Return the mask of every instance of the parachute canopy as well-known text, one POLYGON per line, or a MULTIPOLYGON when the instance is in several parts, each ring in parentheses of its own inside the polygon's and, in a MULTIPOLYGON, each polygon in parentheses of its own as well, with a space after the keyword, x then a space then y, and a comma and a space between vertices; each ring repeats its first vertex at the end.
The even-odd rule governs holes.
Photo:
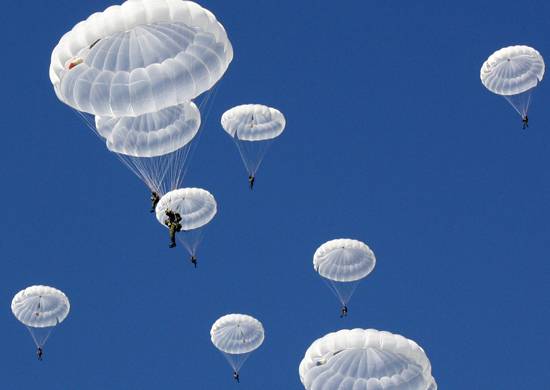
POLYGON ((77 110, 100 116, 137 116, 153 112, 191 100, 211 88, 222 77, 233 57, 232 46, 223 27, 211 12, 191 1, 173 0, 129 0, 118 6, 112 6, 101 12, 93 14, 86 20, 79 23, 63 36, 52 52, 50 68, 50 78, 59 99, 77 110))
POLYGON ((519 45, 517 46, 512 46, 501 49, 492 54, 483 64, 480 73, 480 77, 484 86, 493 93, 505 96, 516 95, 527 91, 537 86, 540 81, 542 81, 545 69, 545 64, 543 59, 538 51, 528 46, 519 45))
POLYGON ((533 90, 543 78, 545 67, 544 60, 538 51, 529 46, 512 46, 501 49, 492 54, 483 64, 480 73, 480 77, 483 84, 487 89, 496 94, 503 96, 514 108, 522 118, 526 119, 531 99, 531 94, 533 90))
POLYGON ((95 126, 98 134, 106 140, 107 148, 118 156, 121 161, 145 183, 151 191, 161 195, 180 186, 186 172, 186 163, 191 150, 191 142, 198 133, 201 123, 200 113, 194 102, 189 102, 166 108, 156 112, 144 114, 136 117, 95 117, 95 126))
POLYGON ((187 231, 200 228, 210 222, 217 213, 217 204, 212 194, 204 189, 196 188, 183 188, 170 191, 161 198, 156 207, 156 218, 162 225, 167 218, 165 213, 168 209, 179 214, 183 220, 181 222, 182 230, 187 231))
POLYGON ((188 144, 196 136, 201 123, 200 112, 194 103, 190 102, 166 108, 156 112, 145 114, 135 117, 96 117, 96 127, 98 132, 106 141, 108 149, 113 152, 132 157, 155 157, 172 153, 188 144))
POLYGON ((233 354, 242 354, 251 352, 258 348, 263 343, 264 337, 264 330, 262 324, 256 319, 248 315, 238 314, 229 314, 218 319, 213 325, 210 331, 212 343, 222 352, 233 354))
POLYGON ((437 386, 431 372, 431 365, 423 349, 413 341, 402 336, 383 331, 371 329, 352 329, 331 333, 315 341, 308 349, 299 367, 300 378, 306 390, 336 390, 353 389, 376 390, 437 390, 437 386))
POLYGON ((283 132, 286 122, 282 113, 276 109, 262 105, 254 104, 247 104, 234 107, 227 111, 222 115, 221 122, 223 128, 231 137, 243 141, 263 141, 272 139, 277 137, 283 132))
POLYGON ((62 292, 52 287, 39 285, 29 287, 21 291, 15 295, 12 301, 11 308, 14 315, 19 321, 28 327, 37 328, 41 328, 52 327, 64 321, 70 310, 70 304, 66 295, 62 292))
POLYGON ((221 120, 221 124, 224 129, 232 138, 236 144, 244 164, 248 172, 250 177, 254 177, 273 140, 283 132, 286 124, 286 120, 281 112, 273 108, 262 105, 254 104, 247 104, 234 107, 223 114, 221 120))
POLYGON ((211 340, 215 347, 223 353, 234 372, 238 372, 250 354, 260 346, 264 340, 264 328, 260 321, 248 315, 238 314, 229 314, 218 319, 213 325, 211 329, 211 340))
POLYGON ((360 241, 351 239, 335 239, 327 242, 320 246, 316 251, 313 258, 314 269, 324 278, 337 282, 350 282, 357 281, 364 278, 371 273, 375 266, 376 260, 373 251, 364 243, 360 241))
POLYGON ((335 239, 327 242, 319 247, 316 251, 313 257, 313 263, 315 271, 320 275, 342 304, 343 308, 342 316, 347 315, 347 305, 361 280, 371 273, 375 266, 376 260, 373 252, 367 245, 360 241, 349 239, 335 239))

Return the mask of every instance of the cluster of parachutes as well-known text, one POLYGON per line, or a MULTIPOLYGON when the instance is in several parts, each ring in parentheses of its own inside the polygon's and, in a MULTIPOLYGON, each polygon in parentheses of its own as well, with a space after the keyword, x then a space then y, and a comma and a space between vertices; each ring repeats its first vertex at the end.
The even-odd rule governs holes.
POLYGON ((537 50, 528 46, 519 45, 502 48, 493 53, 483 64, 480 71, 480 76, 482 84, 490 91, 505 98, 522 118, 524 123, 524 128, 528 126, 528 112, 531 101, 531 97, 534 90, 543 79, 545 68, 545 64, 543 58, 537 50))
MULTIPOLYGON (((120 5, 112 6, 81 21, 62 37, 51 55, 50 78, 57 97, 81 115, 104 142, 108 150, 117 155, 124 164, 145 183, 152 193, 153 209, 159 222, 166 226, 166 210, 180 213, 183 234, 178 235, 193 259, 202 235, 202 227, 209 223, 217 212, 216 200, 208 191, 194 188, 181 188, 188 168, 192 145, 201 127, 201 112, 194 100, 202 96, 203 106, 217 82, 222 78, 233 58, 233 48, 224 28, 210 11, 191 1, 175 0, 129 0, 120 5)), ((235 142, 248 172, 251 189, 257 171, 271 142, 283 132, 286 118, 277 110, 264 105, 239 105, 227 111, 221 119, 222 126, 235 142)))
MULTIPOLYGON (((307 350, 299 366, 299 376, 306 390, 341 390, 354 389, 377 390, 437 390, 437 385, 432 375, 430 362, 423 349, 413 341, 399 335, 373 329, 343 329, 316 340, 307 350)), ((313 255, 314 270, 327 283, 347 312, 347 305, 358 284, 374 270, 376 259, 374 253, 366 243, 352 239, 335 239, 322 244, 313 255)), ((67 297, 59 290, 44 286, 32 286, 18 293, 12 301, 12 313, 29 329, 37 346, 40 359, 43 347, 53 328, 64 320, 68 314, 70 306, 67 297)), ((223 354, 233 371, 233 377, 239 382, 241 368, 251 354, 261 346, 266 335, 262 323, 254 317, 243 314, 229 314, 221 317, 213 324, 210 333, 212 344, 223 354)), ((167 194, 160 202, 170 202, 170 207, 186 216, 185 229, 192 229, 214 216, 216 208, 215 201, 200 189, 180 189, 167 194)))
MULTIPOLYGON (((51 54, 50 78, 58 98, 84 116, 92 115, 91 127, 104 141, 108 150, 116 154, 152 191, 153 210, 159 223, 173 229, 178 224, 178 237, 194 260, 204 227, 216 216, 218 206, 213 194, 201 188, 182 188, 192 143, 201 129, 200 105, 193 102, 203 94, 208 94, 225 73, 233 58, 233 49, 225 30, 212 13, 193 2, 181 0, 128 0, 119 6, 113 6, 92 15, 63 36, 51 54), (170 214, 179 216, 175 222, 165 218, 170 214)), ((352 329, 331 333, 315 341, 307 351, 299 367, 300 379, 307 390, 437 390, 429 360, 420 346, 402 336, 370 329, 352 329)), ((224 112, 220 125, 234 141, 247 171, 251 189, 264 156, 272 143, 285 130, 286 120, 280 111, 264 105, 246 103, 224 112)), ((363 242, 351 239, 337 239, 326 242, 317 249, 313 257, 314 270, 328 285, 342 305, 341 318, 347 315, 349 302, 359 283, 374 270, 376 263, 374 252, 363 242)), ((544 64, 538 52, 526 47, 513 47, 496 52, 482 68, 481 78, 487 88, 516 102, 517 95, 528 94, 542 78, 544 64)), ((70 310, 69 300, 62 291, 46 286, 32 286, 16 294, 12 302, 13 315, 30 330, 41 360, 44 346, 54 328, 65 320, 70 310)), ((239 372, 250 354, 262 345, 265 335, 262 323, 249 315, 229 314, 217 319, 210 331, 212 343, 226 358, 232 369, 234 378, 239 381, 239 372)), ((526 118, 529 99, 526 103, 514 107, 526 118)))

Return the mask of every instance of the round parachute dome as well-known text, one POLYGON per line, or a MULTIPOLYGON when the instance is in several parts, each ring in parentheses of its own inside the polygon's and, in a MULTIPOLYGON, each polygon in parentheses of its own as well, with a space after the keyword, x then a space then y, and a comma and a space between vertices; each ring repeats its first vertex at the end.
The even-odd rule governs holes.
POLYGON ((203 189, 197 188, 184 188, 174 190, 167 193, 162 197, 156 207, 156 217, 159 222, 164 225, 164 221, 167 219, 166 212, 168 210, 178 213, 181 217, 182 230, 186 231, 199 228, 210 222, 217 213, 217 204, 213 195, 209 192, 203 189))
POLYGON ((510 96, 523 93, 537 86, 540 81, 542 81, 545 69, 545 64, 543 58, 537 50, 527 46, 511 46, 499 50, 492 54, 483 64, 480 73, 480 77, 484 86, 493 93, 505 96, 510 96))
POLYGON ((353 282, 364 278, 372 272, 376 263, 376 259, 373 251, 364 243, 360 241, 351 239, 335 239, 327 242, 319 247, 314 254, 313 261, 314 269, 324 278, 337 282, 353 282))
POLYGON ((80 22, 64 35, 52 52, 50 68, 50 78, 59 99, 77 110, 100 116, 136 116, 160 110, 189 101, 211 88, 224 74, 233 58, 233 50, 225 30, 212 13, 192 1, 174 0, 129 0, 120 5, 112 6, 101 12, 95 13, 84 21, 80 22))
POLYGON ((70 304, 66 295, 59 290, 51 287, 38 285, 29 287, 21 291, 15 295, 12 301, 11 308, 14 315, 20 322, 29 327, 36 328, 41 328, 52 327, 62 322, 67 316, 70 310, 70 304))
POLYGON ((225 353, 236 355, 249 353, 255 350, 263 343, 265 335, 263 326, 260 321, 248 315, 238 314, 229 314, 218 319, 213 325, 211 329, 211 340, 215 347, 225 353))
POLYGON ((221 124, 225 131, 232 137, 242 141, 260 141, 269 140, 278 137, 283 131, 286 125, 286 121, 282 113, 276 109, 262 105, 254 104, 235 106, 224 113, 221 119, 221 124))
POLYGON ((156 157, 171 153, 185 146, 194 138, 198 131, 201 123, 200 112, 194 103, 190 102, 175 106, 166 108, 157 112, 145 114, 135 117, 96 117, 96 127, 99 134, 106 139, 108 149, 113 152, 134 157, 156 157))
POLYGON ((331 333, 315 341, 308 349, 299 367, 300 378, 306 390, 342 390, 353 389, 376 390, 436 390, 437 386, 431 372, 431 365, 423 349, 413 341, 402 336, 383 331, 379 331, 372 329, 352 329, 331 333))

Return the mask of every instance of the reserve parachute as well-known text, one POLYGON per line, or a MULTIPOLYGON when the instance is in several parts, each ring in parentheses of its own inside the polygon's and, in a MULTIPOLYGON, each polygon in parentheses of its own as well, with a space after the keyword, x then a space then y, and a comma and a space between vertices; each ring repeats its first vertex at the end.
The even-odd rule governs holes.
MULTIPOLYGON (((175 0, 129 0, 120 5, 112 6, 81 21, 62 37, 52 53, 50 68, 50 80, 59 99, 82 115, 90 127, 105 139, 107 148, 118 155, 125 164, 158 196, 181 186, 186 169, 191 143, 200 126, 200 117, 197 107, 190 101, 211 90, 224 74, 233 58, 233 50, 224 28, 210 11, 191 1, 175 0), (95 115, 95 120, 88 118, 87 114, 95 115)), ((201 109, 209 100, 210 92, 202 96, 201 109)))
POLYGON ((509 102, 523 119, 527 119, 528 112, 531 100, 531 96, 533 91, 543 79, 545 68, 545 64, 543 58, 538 51, 530 47, 522 45, 516 45, 503 48, 493 53, 483 64, 480 71, 480 76, 482 83, 489 91, 502 96, 509 102))
POLYGON ((182 185, 182 182, 186 172, 185 167, 191 148, 191 142, 198 133, 201 122, 200 112, 196 105, 192 102, 166 108, 156 112, 134 117, 96 117, 96 127, 98 134, 106 140, 107 147, 111 152, 116 153, 120 160, 146 184, 152 192, 163 194, 182 185))
POLYGON ((308 349, 299 367, 300 379, 306 390, 349 390, 353 389, 372 390, 437 390, 437 385, 432 375, 430 362, 424 351, 417 343, 402 336, 388 332, 371 329, 347 329, 331 333, 315 341, 308 349))
POLYGON ((342 305, 342 317, 347 315, 347 306, 350 299, 357 287, 359 282, 372 272, 376 263, 376 259, 373 251, 364 243, 360 241, 351 239, 337 239, 326 242, 317 249, 313 257, 313 265, 315 270, 324 280, 339 300, 342 305))
POLYGON ((233 370, 235 376, 238 380, 238 374, 242 366, 248 358, 251 353, 261 346, 264 340, 265 335, 263 326, 260 321, 248 315, 238 314, 228 314, 218 319, 213 325, 211 329, 211 340, 213 344, 226 358, 233 370))
POLYGON ((203 236, 205 226, 213 219, 217 212, 217 204, 213 195, 209 192, 203 189, 197 188, 184 188, 171 191, 165 194, 160 200, 155 209, 156 217, 159 223, 169 228, 169 218, 167 213, 172 212, 177 214, 181 219, 179 223, 181 227, 177 237, 179 241, 183 244, 190 255, 192 261, 196 259, 197 250, 203 236))
POLYGON ((39 358, 41 359, 42 350, 55 327, 65 320, 69 313, 70 309, 70 304, 66 295, 59 290, 52 287, 39 285, 29 287, 17 293, 14 297, 11 304, 11 309, 13 314, 21 323, 27 327, 40 353, 39 358))
POLYGON ((273 108, 262 105, 254 104, 247 104, 234 107, 224 113, 221 119, 221 125, 228 135, 232 138, 236 145, 249 175, 250 187, 252 188, 256 174, 269 148, 274 140, 283 133, 286 124, 286 120, 281 112, 273 108))

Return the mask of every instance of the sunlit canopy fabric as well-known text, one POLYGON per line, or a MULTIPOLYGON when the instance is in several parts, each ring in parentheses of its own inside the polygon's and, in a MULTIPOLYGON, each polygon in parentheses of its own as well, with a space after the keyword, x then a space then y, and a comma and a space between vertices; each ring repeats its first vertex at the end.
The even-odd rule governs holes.
POLYGON ((351 239, 335 239, 327 242, 320 246, 316 251, 313 258, 314 269, 323 277, 336 282, 350 282, 359 280, 371 273, 375 266, 376 260, 374 253, 366 244, 360 241, 351 239))
POLYGON ((21 291, 15 295, 12 301, 11 308, 14 315, 18 320, 28 327, 39 328, 53 327, 62 322, 67 316, 70 310, 70 304, 66 295, 59 290, 52 287, 39 285, 29 287, 21 291))
POLYGON ((258 348, 264 342, 264 329, 262 324, 256 319, 248 315, 238 314, 229 314, 218 319, 213 325, 211 329, 211 340, 215 347, 221 351, 230 354, 243 354, 251 352, 258 348))
POLYGON ((227 111, 222 115, 221 122, 222 126, 227 133, 232 137, 242 141, 262 141, 275 138, 282 133, 286 125, 286 121, 282 113, 276 109, 262 105, 256 104, 247 104, 234 107, 227 111))
POLYGON ((517 95, 525 92, 537 86, 539 82, 543 79, 545 68, 544 60, 538 51, 530 47, 521 45, 517 45, 503 48, 492 54, 483 64, 480 73, 480 77, 483 85, 493 93, 505 96, 517 95))
POLYGON ((179 214, 182 218, 181 223, 183 231, 200 228, 210 222, 217 213, 217 204, 213 195, 209 192, 203 189, 197 188, 184 188, 174 190, 167 193, 162 197, 156 207, 156 217, 159 223, 163 224, 167 217, 165 211, 170 210, 179 214))
POLYGON ((111 6, 103 12, 95 13, 86 20, 79 23, 63 36, 52 52, 50 70, 50 78, 59 99, 77 110, 100 116, 137 116, 156 111, 188 101, 208 90, 222 77, 233 57, 233 50, 225 30, 212 13, 193 2, 180 0, 129 0, 119 6, 111 6))
POLYGON ((423 349, 413 341, 402 336, 383 331, 379 331, 372 329, 352 329, 331 333, 315 341, 308 349, 299 367, 300 378, 306 390, 436 390, 437 386, 431 372, 431 365, 423 349))
POLYGON ((200 112, 194 103, 190 102, 175 106, 166 108, 157 112, 145 114, 135 117, 96 117, 96 127, 99 134, 106 139, 108 149, 113 152, 134 157, 155 157, 174 152, 189 143, 196 135, 200 127, 201 121, 200 112))

